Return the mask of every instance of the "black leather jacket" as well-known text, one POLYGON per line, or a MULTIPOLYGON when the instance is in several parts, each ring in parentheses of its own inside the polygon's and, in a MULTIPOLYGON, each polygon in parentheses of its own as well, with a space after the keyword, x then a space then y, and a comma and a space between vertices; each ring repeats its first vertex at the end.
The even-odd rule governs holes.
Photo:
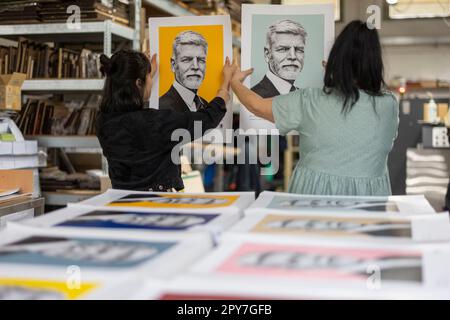
POLYGON ((202 124, 202 134, 207 130, 217 127, 226 112, 225 102, 222 98, 216 97, 204 108, 195 112, 178 112, 170 110, 143 109, 139 111, 100 113, 96 122, 97 135, 104 155, 107 159, 109 168, 109 175, 111 179, 113 188, 118 189, 145 191, 166 191, 172 188, 179 190, 184 188, 181 176, 181 165, 172 163, 171 153, 174 146, 178 145, 180 141, 171 141, 172 132, 180 127, 186 129, 190 132, 191 140, 199 137, 194 137, 194 122, 199 120, 202 124))

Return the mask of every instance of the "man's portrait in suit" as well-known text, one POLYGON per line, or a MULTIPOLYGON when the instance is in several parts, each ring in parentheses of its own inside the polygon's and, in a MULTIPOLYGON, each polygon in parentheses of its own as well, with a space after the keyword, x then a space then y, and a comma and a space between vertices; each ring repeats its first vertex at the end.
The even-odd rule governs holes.
POLYGON ((180 112, 195 111, 207 105, 207 101, 198 95, 198 90, 204 80, 206 71, 206 60, 208 49, 208 44, 204 37, 199 33, 192 31, 185 31, 178 34, 174 40, 172 47, 172 54, 170 62, 172 71, 174 73, 175 79, 169 90, 159 98, 159 109, 172 109, 180 112))
POLYGON ((269 26, 266 36, 266 43, 264 47, 264 58, 268 66, 267 72, 260 82, 251 88, 255 92, 265 98, 273 97, 282 94, 286 94, 297 89, 294 84, 295 81, 303 69, 304 64, 306 40, 307 34, 303 26, 300 23, 287 19, 277 21, 269 26))

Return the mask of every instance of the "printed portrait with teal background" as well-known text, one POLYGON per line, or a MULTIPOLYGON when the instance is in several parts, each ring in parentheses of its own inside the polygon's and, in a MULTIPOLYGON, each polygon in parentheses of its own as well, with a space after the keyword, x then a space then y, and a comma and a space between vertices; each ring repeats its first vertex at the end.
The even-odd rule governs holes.
POLYGON ((270 25, 280 20, 288 19, 301 24, 304 28, 307 34, 305 46, 304 67, 300 74, 295 81, 295 86, 299 88, 312 87, 322 87, 324 70, 322 64, 324 57, 324 27, 325 19, 324 15, 278 15, 254 14, 252 17, 252 33, 251 56, 251 64, 254 69, 251 79, 251 86, 256 85, 264 76, 269 68, 264 57, 264 48, 266 44, 266 35, 270 25))

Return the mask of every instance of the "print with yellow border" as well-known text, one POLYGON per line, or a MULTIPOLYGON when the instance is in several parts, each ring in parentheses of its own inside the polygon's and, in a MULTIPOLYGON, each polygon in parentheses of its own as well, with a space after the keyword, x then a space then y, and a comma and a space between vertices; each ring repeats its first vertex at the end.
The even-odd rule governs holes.
POLYGON ((170 88, 174 81, 174 75, 171 69, 172 48, 175 37, 181 32, 191 30, 199 33, 204 37, 208 44, 208 49, 206 63, 206 68, 205 77, 197 93, 203 98, 208 101, 212 100, 216 95, 217 91, 220 87, 221 83, 222 72, 224 61, 223 50, 223 25, 201 25, 199 26, 191 26, 159 27, 159 97, 165 94, 170 88))
POLYGON ((43 290, 56 293, 62 295, 66 299, 72 300, 79 299, 94 289, 99 286, 94 283, 81 283, 79 289, 70 289, 65 282, 58 281, 42 280, 31 279, 9 278, 0 278, 0 287, 8 286, 21 287, 32 290, 43 290))
POLYGON ((231 195, 229 196, 207 196, 185 195, 167 195, 157 194, 161 198, 167 198, 180 199, 187 198, 208 199, 225 200, 225 202, 216 204, 179 204, 165 203, 153 202, 150 200, 146 201, 126 202, 112 202, 107 205, 109 206, 134 207, 140 207, 163 208, 197 208, 199 209, 204 208, 229 207, 240 197, 231 195))

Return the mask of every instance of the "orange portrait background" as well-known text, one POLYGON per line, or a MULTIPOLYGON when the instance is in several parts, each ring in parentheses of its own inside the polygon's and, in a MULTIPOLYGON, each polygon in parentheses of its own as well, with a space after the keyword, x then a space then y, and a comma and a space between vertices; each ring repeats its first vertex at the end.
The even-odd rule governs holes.
POLYGON ((198 94, 205 99, 209 101, 215 97, 221 83, 221 75, 224 61, 223 50, 223 25, 202 25, 200 26, 187 26, 165 27, 159 27, 159 97, 165 94, 170 88, 174 80, 174 75, 171 68, 170 60, 172 55, 172 47, 175 37, 181 32, 191 30, 199 33, 204 37, 208 44, 208 49, 206 63, 206 73, 202 84, 199 89, 198 94))

